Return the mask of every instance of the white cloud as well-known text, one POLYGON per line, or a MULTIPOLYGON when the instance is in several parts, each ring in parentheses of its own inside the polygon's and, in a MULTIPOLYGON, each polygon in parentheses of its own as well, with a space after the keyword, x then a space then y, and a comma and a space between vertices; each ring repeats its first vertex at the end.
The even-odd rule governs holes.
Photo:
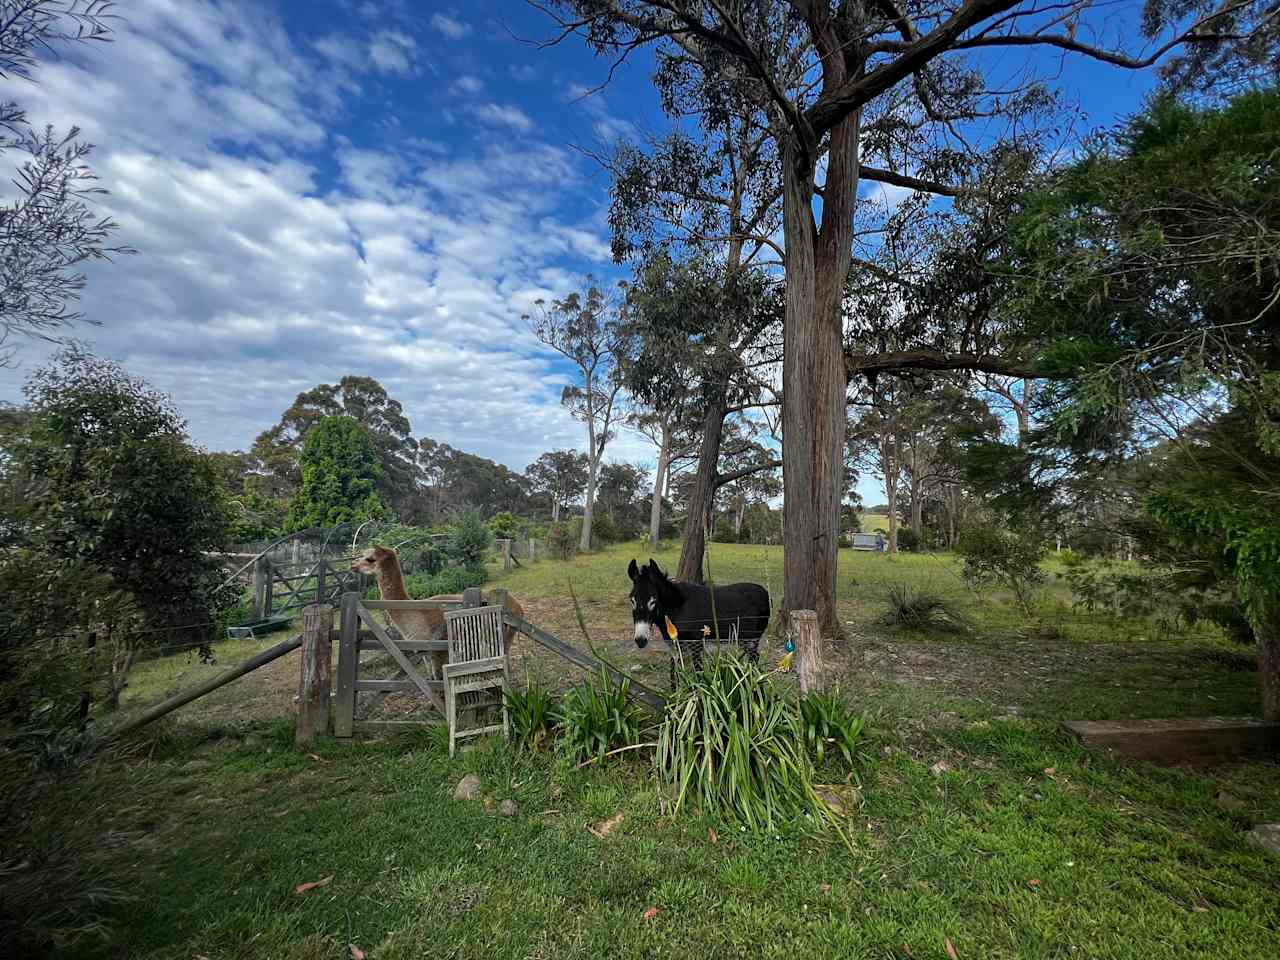
POLYGON ((519 82, 523 83, 527 83, 531 82, 537 78, 537 71, 533 66, 526 64, 520 64, 509 66, 510 75, 519 82))
POLYGON ((432 28, 452 39, 457 39, 466 35, 471 31, 471 27, 463 21, 442 13, 435 13, 429 21, 432 28))
POLYGON ((483 88, 483 82, 476 77, 471 75, 462 75, 454 84, 454 89, 465 94, 478 94, 483 88))
POLYGON ((533 122, 525 113, 515 106, 486 103, 480 107, 476 114, 478 119, 487 123, 499 125, 506 125, 522 131, 532 130, 533 122))
MULTIPOLYGON (((218 450, 245 446, 303 389, 353 372, 375 376, 403 403, 416 431, 521 468, 547 448, 582 445, 581 431, 558 403, 566 372, 535 342, 521 317, 538 297, 565 295, 609 251, 598 225, 561 214, 562 197, 580 192, 584 175, 567 150, 526 137, 493 136, 473 147, 402 133, 394 147, 345 139, 334 121, 349 112, 360 49, 335 34, 301 54, 273 21, 262 19, 252 29, 222 4, 197 0, 137 0, 120 40, 81 61, 53 61, 22 94, 34 121, 81 122, 99 145, 93 164, 111 191, 100 206, 120 224, 120 238, 140 254, 91 268, 82 308, 102 325, 73 331, 177 399, 197 439, 218 450)), ((517 108, 489 104, 492 122, 528 133, 534 122, 517 108)), ((0 399, 17 400, 23 370, 0 371, 0 399)), ((33 346, 20 357, 29 370, 45 350, 33 346)))
POLYGON ((416 43, 406 35, 397 31, 380 31, 370 42, 369 53, 370 59, 379 70, 404 76, 410 75, 413 71, 412 55, 416 48, 416 43))

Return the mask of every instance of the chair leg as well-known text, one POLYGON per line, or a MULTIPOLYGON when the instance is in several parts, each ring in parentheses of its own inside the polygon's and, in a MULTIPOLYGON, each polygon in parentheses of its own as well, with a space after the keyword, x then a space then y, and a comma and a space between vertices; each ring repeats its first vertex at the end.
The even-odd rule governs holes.
POLYGON ((446 679, 446 717, 449 734, 449 753, 451 758, 455 755, 456 743, 456 727, 457 723, 456 710, 457 697, 448 681, 446 679))

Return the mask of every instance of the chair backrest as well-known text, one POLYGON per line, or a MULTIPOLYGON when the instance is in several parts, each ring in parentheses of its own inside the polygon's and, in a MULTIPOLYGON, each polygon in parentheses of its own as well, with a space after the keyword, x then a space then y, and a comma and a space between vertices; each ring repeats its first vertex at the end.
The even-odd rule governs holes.
POLYGON ((503 631, 503 609, 500 605, 475 608, 467 608, 445 612, 445 617, 449 648, 449 661, 455 663, 495 658, 504 656, 503 631))

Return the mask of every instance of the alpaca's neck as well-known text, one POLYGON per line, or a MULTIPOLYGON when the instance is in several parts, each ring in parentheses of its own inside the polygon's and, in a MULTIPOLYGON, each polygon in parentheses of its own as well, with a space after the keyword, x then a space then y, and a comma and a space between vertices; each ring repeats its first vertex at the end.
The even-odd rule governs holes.
POLYGON ((379 564, 377 572, 377 580, 381 598, 385 600, 404 600, 409 599, 404 584, 402 573, 397 559, 391 558, 379 564))

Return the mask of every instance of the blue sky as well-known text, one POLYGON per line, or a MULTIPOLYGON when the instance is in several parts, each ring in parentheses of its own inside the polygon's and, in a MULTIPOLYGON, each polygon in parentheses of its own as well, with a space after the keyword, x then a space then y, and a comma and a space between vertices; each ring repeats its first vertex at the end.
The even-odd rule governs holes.
MULTIPOLYGON (((404 404, 416 432, 521 468, 547 449, 582 445, 581 430, 558 405, 566 369, 534 341, 521 318, 535 300, 565 294, 588 272, 616 278, 607 247, 607 179, 570 144, 594 145, 662 124, 644 56, 635 57, 602 93, 583 99, 580 94, 603 81, 608 68, 574 39, 544 50, 529 42, 553 35, 549 19, 519 0, 478 0, 462 5, 382 0, 125 0, 116 42, 68 51, 40 68, 38 85, 6 82, 2 93, 24 103, 33 122, 80 126, 97 148, 94 165, 111 194, 101 202, 138 254, 94 270, 81 307, 98 325, 75 333, 176 399, 196 440, 212 449, 245 448, 304 389, 351 373, 375 376, 404 404)), ((1077 94, 1092 123, 1105 123, 1136 108, 1153 79, 1067 59, 1060 83, 1077 94)), ((47 353, 42 344, 23 348, 19 369, 0 370, 0 400, 16 400, 24 374, 47 353)), ((611 451, 615 459, 653 462, 647 442, 625 434, 611 451)), ((1005 53, 1000 68, 1016 68, 1027 56, 1005 53)), ((870 479, 862 485, 867 503, 882 499, 870 479)))

